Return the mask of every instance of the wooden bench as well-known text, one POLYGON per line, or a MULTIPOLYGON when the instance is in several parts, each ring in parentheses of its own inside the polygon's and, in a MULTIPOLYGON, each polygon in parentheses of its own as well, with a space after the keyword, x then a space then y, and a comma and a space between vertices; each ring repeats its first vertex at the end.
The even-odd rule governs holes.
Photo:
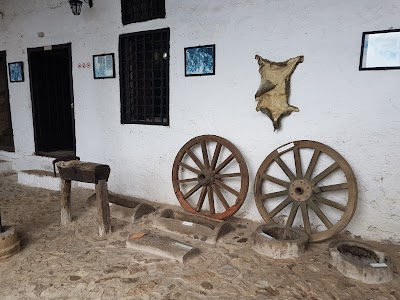
POLYGON ((110 167, 106 165, 89 162, 83 162, 76 160, 70 161, 61 161, 57 162, 57 165, 61 179, 61 224, 65 225, 71 222, 71 180, 76 181, 90 183, 94 183, 95 185, 99 230, 99 236, 104 236, 111 232, 110 213, 107 185, 110 172, 110 167))

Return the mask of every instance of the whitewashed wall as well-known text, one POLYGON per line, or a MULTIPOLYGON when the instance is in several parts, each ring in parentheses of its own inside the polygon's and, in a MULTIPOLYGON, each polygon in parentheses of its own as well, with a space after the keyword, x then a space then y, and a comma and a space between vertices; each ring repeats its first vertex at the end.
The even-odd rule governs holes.
MULTIPOLYGON (((109 187, 112 191, 172 204, 177 203, 171 184, 171 167, 177 151, 192 137, 203 134, 215 134, 225 137, 238 147, 247 160, 251 181, 247 200, 237 216, 258 220, 262 219, 254 204, 252 188, 255 173, 266 155, 280 145, 296 139, 312 139, 330 145, 344 156, 354 169, 359 183, 359 204, 355 215, 347 229, 368 239, 400 242, 400 216, 399 153, 400 71, 358 71, 361 37, 363 31, 380 30, 400 27, 400 2, 396 0, 279 0, 185 1, 167 0, 167 18, 122 26, 119 1, 95 0, 92 10, 85 3, 80 16, 73 16, 66 1, 43 0, 39 1, 17 0, 3 1, 0 5, 5 15, 0 21, 0 50, 7 50, 7 62, 23 60, 25 64, 25 76, 29 79, 26 48, 72 42, 77 153, 81 159, 109 164, 112 170, 109 187), (118 34, 161 28, 171 28, 170 91, 170 126, 121 125, 118 68, 118 34), (259 83, 258 65, 253 56, 257 53, 274 61, 282 61, 294 56, 305 55, 305 60, 293 74, 291 104, 300 107, 300 112, 283 119, 281 131, 273 132, 271 121, 264 115, 255 111, 254 95, 259 83), (198 78, 184 78, 183 47, 216 43, 216 75, 198 78), (77 69, 78 63, 92 62, 92 54, 116 52, 117 79, 93 80, 92 69, 77 69), (45 32, 45 37, 39 38, 37 32, 45 32)), ((16 154, 1 152, 0 156, 13 159, 18 169, 50 167, 50 160, 33 156, 34 144, 29 81, 9 85, 16 154)))

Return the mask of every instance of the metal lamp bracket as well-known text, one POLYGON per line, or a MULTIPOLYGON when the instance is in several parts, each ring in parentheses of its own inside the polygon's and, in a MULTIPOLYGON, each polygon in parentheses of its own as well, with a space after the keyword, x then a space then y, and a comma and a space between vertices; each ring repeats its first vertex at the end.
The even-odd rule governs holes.
POLYGON ((93 7, 93 0, 87 0, 89 1, 85 0, 85 2, 89 4, 89 7, 93 7))

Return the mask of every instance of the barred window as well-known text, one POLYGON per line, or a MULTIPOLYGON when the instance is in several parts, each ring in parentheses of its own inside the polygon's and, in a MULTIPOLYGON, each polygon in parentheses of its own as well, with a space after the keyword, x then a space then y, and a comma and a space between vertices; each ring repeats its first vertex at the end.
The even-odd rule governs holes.
POLYGON ((170 32, 169 28, 149 31, 133 33, 120 35, 119 44, 120 85, 121 99, 121 124, 136 124, 169 125, 169 40, 170 32))
POLYGON ((165 18, 166 13, 165 8, 165 0, 121 0, 122 14, 122 23, 125 25, 132 23, 141 22, 149 20, 161 18, 165 18))

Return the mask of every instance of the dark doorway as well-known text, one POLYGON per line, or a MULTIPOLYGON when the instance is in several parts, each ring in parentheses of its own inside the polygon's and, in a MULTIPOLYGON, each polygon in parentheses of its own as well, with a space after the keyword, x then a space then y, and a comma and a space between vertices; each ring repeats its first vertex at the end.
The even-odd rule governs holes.
POLYGON ((28 58, 30 73, 31 93, 32 99, 36 154, 45 156, 56 157, 71 155, 75 155, 75 138, 74 119, 73 100, 71 50, 71 44, 61 45, 28 49, 28 58))
POLYGON ((13 129, 12 128, 11 115, 9 99, 8 80, 7 74, 6 51, 0 51, 0 150, 10 151, 14 151, 13 129))

